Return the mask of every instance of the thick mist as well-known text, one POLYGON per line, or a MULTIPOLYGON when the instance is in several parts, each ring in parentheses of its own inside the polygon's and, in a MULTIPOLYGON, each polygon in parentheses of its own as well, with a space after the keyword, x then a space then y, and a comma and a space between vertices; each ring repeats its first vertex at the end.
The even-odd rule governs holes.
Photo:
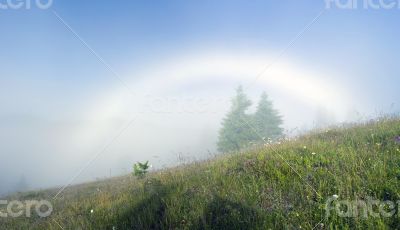
MULTIPOLYGON (((216 143, 221 121, 230 107, 230 101, 237 86, 242 85, 255 106, 261 93, 265 90, 283 117, 287 135, 292 135, 319 126, 326 126, 345 121, 359 121, 366 118, 358 109, 342 99, 349 95, 351 87, 343 86, 329 78, 321 79, 321 74, 289 62, 278 65, 256 80, 256 76, 268 58, 255 55, 244 57, 207 55, 203 54, 196 56, 186 56, 155 64, 153 68, 141 71, 124 74, 122 84, 112 86, 109 90, 91 91, 91 96, 75 102, 77 106, 48 106, 45 114, 41 111, 23 112, 24 104, 13 105, 14 109, 4 111, 0 119, 0 151, 1 155, 0 170, 0 194, 21 190, 45 188, 89 181, 130 173, 134 162, 149 160, 155 169, 173 166, 181 163, 204 159, 216 155, 216 143), (134 76, 137 80, 129 80, 134 76)), ((54 99, 61 105, 68 103, 68 97, 54 99)), ((43 91, 42 95, 51 97, 51 92, 43 91)))
POLYGON ((383 11, 365 10, 343 10, 333 6, 326 10, 326 2, 276 1, 169 1, 164 3, 145 1, 93 1, 59 0, 43 9, 33 3, 28 7, 1 7, 0 19, 2 23, 0 68, 0 194, 18 191, 62 186, 131 173, 134 162, 149 160, 153 170, 202 159, 215 155, 217 139, 222 120, 230 107, 230 101, 239 85, 254 103, 249 112, 254 111, 260 95, 265 91, 283 117, 285 133, 290 136, 300 134, 310 129, 348 122, 364 121, 384 114, 400 112, 399 77, 398 14, 396 10, 383 11))

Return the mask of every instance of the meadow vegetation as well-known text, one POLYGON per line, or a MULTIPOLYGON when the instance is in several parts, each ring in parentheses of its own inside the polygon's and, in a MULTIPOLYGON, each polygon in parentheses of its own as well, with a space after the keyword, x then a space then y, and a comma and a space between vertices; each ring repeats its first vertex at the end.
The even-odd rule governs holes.
POLYGON ((400 214, 397 206, 395 215, 388 217, 341 217, 332 210, 329 216, 326 215, 326 201, 332 198, 351 200, 372 198, 383 201, 388 200, 396 202, 400 199, 400 144, 396 139, 400 134, 400 119, 390 118, 363 124, 338 127, 316 131, 297 138, 284 139, 272 144, 267 144, 242 152, 218 156, 206 161, 187 164, 174 168, 151 172, 142 179, 135 178, 132 175, 70 187, 55 200, 51 199, 57 191, 49 190, 13 195, 19 199, 47 199, 53 202, 54 213, 48 218, 13 218, 0 219, 0 227, 6 229, 62 229, 109 229, 391 229, 400 227, 400 214))

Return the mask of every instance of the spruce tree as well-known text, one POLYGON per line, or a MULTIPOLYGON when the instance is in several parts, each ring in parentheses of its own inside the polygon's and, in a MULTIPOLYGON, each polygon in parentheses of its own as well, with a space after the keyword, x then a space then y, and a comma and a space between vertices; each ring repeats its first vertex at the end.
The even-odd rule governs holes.
POLYGON ((261 137, 266 139, 270 138, 271 139, 275 139, 282 135, 283 131, 281 127, 283 122, 282 118, 279 114, 278 111, 273 108, 273 103, 268 98, 268 96, 264 91, 257 106, 257 110, 253 117, 253 124, 258 133, 258 138, 259 140, 261 135, 261 137))
POLYGON ((224 119, 222 123, 222 127, 219 133, 219 139, 217 145, 219 152, 229 152, 236 151, 240 149, 245 146, 253 139, 251 133, 252 133, 251 128, 244 121, 250 122, 250 117, 246 113, 247 109, 251 106, 251 102, 248 98, 243 91, 243 87, 239 86, 236 91, 236 96, 232 100, 232 105, 230 111, 224 119))

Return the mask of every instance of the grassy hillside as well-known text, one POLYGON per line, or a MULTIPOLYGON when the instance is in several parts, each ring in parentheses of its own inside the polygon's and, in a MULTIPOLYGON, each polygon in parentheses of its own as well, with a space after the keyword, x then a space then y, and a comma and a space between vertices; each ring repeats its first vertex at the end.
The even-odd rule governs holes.
MULTIPOLYGON (((396 203, 395 214, 390 217, 374 217, 369 215, 365 219, 360 213, 357 218, 349 217, 340 217, 335 210, 330 210, 330 216, 326 215, 326 203, 330 198, 332 207, 341 200, 361 200, 376 199, 382 201, 388 200, 396 202, 400 199, 400 144, 394 139, 400 135, 400 121, 396 119, 387 119, 382 121, 369 123, 348 128, 338 128, 312 133, 294 140, 287 140, 279 144, 269 145, 244 153, 222 156, 205 162, 197 163, 149 174, 145 179, 138 180, 130 176, 72 187, 66 190, 61 197, 54 201, 50 200, 56 191, 45 191, 19 195, 18 199, 48 199, 54 203, 54 212, 50 217, 43 219, 34 218, 0 219, 0 227, 8 229, 62 229, 131 229, 327 229, 387 229, 400 227, 399 207, 396 203)), ((377 212, 377 206, 372 209, 377 212)))

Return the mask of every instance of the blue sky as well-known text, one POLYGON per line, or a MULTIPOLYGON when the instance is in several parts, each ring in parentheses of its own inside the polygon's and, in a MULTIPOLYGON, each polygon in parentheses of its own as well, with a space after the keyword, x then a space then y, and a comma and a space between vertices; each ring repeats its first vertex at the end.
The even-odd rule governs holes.
POLYGON ((398 40, 400 33, 400 9, 383 10, 345 10, 336 8, 326 9, 324 0, 273 0, 142 1, 120 0, 107 1, 71 0, 56 0, 48 10, 36 9, 0 10, 1 35, 0 40, 0 122, 2 142, 0 156, 7 158, 0 163, 0 173, 11 176, 0 180, 10 184, 23 173, 36 186, 48 186, 62 183, 118 130, 126 123, 140 101, 171 97, 182 101, 187 107, 191 102, 186 97, 212 98, 213 113, 205 116, 174 114, 146 114, 137 128, 141 135, 132 130, 90 172, 79 180, 93 179, 112 168, 116 171, 130 167, 130 162, 147 159, 167 148, 158 166, 170 164, 172 155, 180 151, 197 153, 212 149, 219 122, 228 106, 220 102, 231 96, 233 87, 254 79, 263 66, 274 63, 270 71, 248 90, 251 97, 255 98, 262 89, 267 91, 285 118, 287 128, 302 127, 313 122, 316 107, 323 105, 333 114, 346 114, 350 110, 356 110, 367 117, 372 117, 379 113, 392 113, 400 110, 400 47, 398 40), (98 58, 61 23, 54 13, 59 15, 82 39, 112 67, 139 98, 134 103, 126 89, 98 58), (34 168, 23 162, 21 170, 5 166, 17 164, 22 159, 47 159, 57 162, 59 173, 43 182, 41 175, 53 173, 54 167, 45 167, 48 162, 37 163, 41 166, 34 168), (324 13, 280 56, 281 51, 324 9, 324 13), (189 121, 198 125, 188 130, 189 121), (171 135, 170 130, 175 127, 176 135, 171 135), (337 103, 344 106, 338 110, 337 103), (159 148, 152 142, 157 141, 159 148))
MULTIPOLYGON (((117 83, 110 72, 59 22, 52 12, 54 10, 95 50, 118 72, 141 67, 160 61, 173 54, 206 47, 212 50, 258 51, 281 50, 325 7, 324 1, 203 1, 112 1, 72 1, 55 0, 51 8, 47 10, 3 10, 0 15, 3 32, 0 41, 3 45, 1 58, 4 86, 13 91, 24 90, 21 84, 27 83, 35 88, 45 87, 46 92, 56 88, 56 96, 73 91, 77 94, 84 94, 89 89, 117 83)), ((342 82, 353 85, 356 90, 370 101, 370 106, 386 103, 397 102, 396 87, 400 80, 398 63, 400 47, 397 43, 399 32, 398 22, 400 17, 397 10, 350 10, 332 9, 326 11, 321 17, 285 54, 308 65, 327 72, 334 71, 347 76, 342 82)))

